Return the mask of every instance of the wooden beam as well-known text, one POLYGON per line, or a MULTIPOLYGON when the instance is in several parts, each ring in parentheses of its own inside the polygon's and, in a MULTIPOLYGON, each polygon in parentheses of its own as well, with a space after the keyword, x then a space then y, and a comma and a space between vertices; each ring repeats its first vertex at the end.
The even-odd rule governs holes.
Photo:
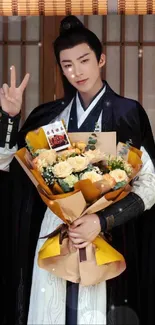
MULTIPOLYGON (((124 46, 137 46, 139 45, 139 41, 126 41, 122 43, 121 41, 106 41, 105 43, 104 38, 102 42, 103 46, 122 46, 120 45, 124 44, 124 46)), ((9 40, 7 41, 6 42, 5 40, 5 44, 10 45, 18 46, 22 44, 21 43, 21 41, 17 41, 9 40)), ((144 47, 147 46, 155 46, 155 41, 143 41, 142 44, 144 47)), ((29 41, 30 40, 25 40, 25 42, 22 42, 25 45, 38 45, 38 41, 33 41, 35 40, 29 41)), ((0 41, 0 45, 4 45, 4 42, 4 41, 0 41)), ((104 18, 107 18, 105 15, 104 18)))
POLYGON ((8 83, 8 17, 3 17, 3 43, 2 41, 3 47, 3 83, 8 83))
MULTIPOLYGON (((54 99, 62 98, 64 95, 63 87, 61 78, 60 69, 56 61, 54 53, 53 52, 55 63, 55 70, 54 74, 55 78, 54 80, 55 88, 54 95, 54 99)), ((55 17, 55 40, 59 35, 59 29, 61 21, 64 17, 65 16, 60 16, 58 17, 59 16, 55 17)))
POLYGON ((120 38, 121 42, 120 51, 120 95, 123 96, 124 96, 125 80, 125 44, 124 46, 125 40, 125 16, 124 14, 120 16, 121 20, 121 27, 120 25, 121 29, 120 38))
MULTIPOLYGON (((25 43, 26 37, 26 21, 27 21, 24 16, 23 18, 22 16, 21 21, 21 80, 23 79, 26 73, 26 47, 25 43)), ((22 104, 21 117, 21 124, 23 124, 25 120, 25 93, 24 91, 22 104)))
POLYGON ((84 18, 84 25, 87 29, 88 28, 89 18, 89 16, 85 15, 84 18))
MULTIPOLYGON (((103 52, 105 55, 106 57, 107 51, 107 17, 105 14, 102 18, 102 38, 103 52)), ((105 64, 102 70, 102 79, 105 80, 106 78, 106 64, 105 64)))
POLYGON ((138 48, 138 100, 142 106, 143 104, 143 16, 139 16, 139 28, 138 37, 139 41, 138 48))
POLYGON ((43 81, 44 77, 44 17, 42 16, 40 16, 39 39, 39 103, 42 104, 44 99, 44 88, 43 84, 44 80, 43 81))
POLYGON ((43 46, 43 56, 44 60, 43 79, 43 101, 46 102, 54 100, 55 86, 54 77, 55 63, 54 52, 53 54, 52 44, 55 38, 55 17, 51 16, 45 16, 43 22, 43 41, 44 39, 43 46))

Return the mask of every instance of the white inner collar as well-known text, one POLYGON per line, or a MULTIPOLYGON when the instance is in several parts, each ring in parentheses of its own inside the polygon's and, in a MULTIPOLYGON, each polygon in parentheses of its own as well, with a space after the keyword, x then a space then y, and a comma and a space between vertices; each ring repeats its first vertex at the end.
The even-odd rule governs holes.
POLYGON ((91 111, 105 92, 106 88, 106 86, 103 87, 103 88, 90 104, 86 110, 83 109, 81 102, 79 98, 79 95, 77 91, 76 95, 76 104, 77 114, 78 128, 80 128, 80 127, 91 111))

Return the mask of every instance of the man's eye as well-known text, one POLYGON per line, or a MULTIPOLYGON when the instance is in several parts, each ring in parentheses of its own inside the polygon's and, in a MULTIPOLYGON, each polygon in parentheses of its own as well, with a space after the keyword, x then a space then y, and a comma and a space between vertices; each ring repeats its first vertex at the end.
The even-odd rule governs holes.
POLYGON ((71 68, 71 65, 69 64, 64 66, 66 68, 71 68))
POLYGON ((89 59, 85 59, 81 61, 81 63, 85 63, 89 61, 89 59))

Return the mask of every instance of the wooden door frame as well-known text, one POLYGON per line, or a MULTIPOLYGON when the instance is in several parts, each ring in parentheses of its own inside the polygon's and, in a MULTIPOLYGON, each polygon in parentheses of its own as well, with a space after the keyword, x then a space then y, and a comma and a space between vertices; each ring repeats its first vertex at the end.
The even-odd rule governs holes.
POLYGON ((54 41, 59 34, 59 30, 60 22, 64 17, 65 16, 45 16, 41 18, 40 36, 42 47, 41 45, 40 58, 40 103, 47 102, 54 100, 63 96, 63 91, 62 87, 60 74, 58 65, 56 64, 56 60, 54 54, 53 47, 52 45, 54 41))

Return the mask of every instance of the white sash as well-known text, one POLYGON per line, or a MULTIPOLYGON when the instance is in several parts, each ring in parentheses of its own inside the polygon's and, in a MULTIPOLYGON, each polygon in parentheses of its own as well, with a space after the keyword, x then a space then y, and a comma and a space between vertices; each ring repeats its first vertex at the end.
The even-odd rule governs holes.
MULTIPOLYGON (((38 252, 46 239, 39 239, 38 241, 34 263, 33 275, 31 291, 30 303, 28 321, 27 325, 51 325, 55 324, 60 325, 65 325, 66 296, 66 281, 57 277, 53 274, 49 273, 46 271, 38 267, 37 261, 38 257, 38 252)), ((101 284, 85 287, 79 286, 78 313, 78 320, 77 324, 80 325, 88 324, 94 325, 99 324, 106 325, 106 282, 99 283, 101 284)), ((43 220, 39 237, 43 236, 53 231, 58 225, 62 223, 60 219, 48 209, 47 209, 43 220)))
MULTIPOLYGON (((33 275, 28 320, 28 325, 50 325, 54 324, 65 325, 66 297, 66 281, 57 277, 38 267, 37 261, 38 257, 38 252, 45 240, 39 239, 36 249, 36 253, 34 263, 33 275)), ((106 325, 106 282, 103 282, 97 285, 86 287, 79 286, 78 313, 78 320, 77 325, 94 325, 99 324, 106 325)), ((55 230, 58 225, 62 223, 60 219, 48 209, 47 209, 43 220, 39 237, 43 236, 55 230)), ((78 124, 79 128, 88 115, 101 97, 105 91, 105 86, 92 102, 85 112, 84 111, 77 93, 76 98, 78 124)), ((68 129, 69 117, 73 101, 73 99, 63 112, 55 120, 63 119, 68 129)), ((96 131, 101 131, 101 125, 102 115, 100 115, 98 122, 98 128, 96 131)))

